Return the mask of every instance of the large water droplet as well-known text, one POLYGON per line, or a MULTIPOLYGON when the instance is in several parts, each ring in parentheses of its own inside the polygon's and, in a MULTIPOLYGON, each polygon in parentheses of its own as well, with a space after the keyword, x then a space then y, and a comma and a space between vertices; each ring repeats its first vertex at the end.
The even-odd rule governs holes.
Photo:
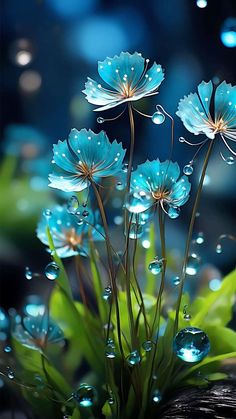
POLYGON ((67 204, 67 209, 70 214, 76 214, 77 211, 79 207, 79 202, 76 196, 72 196, 69 200, 67 204))
POLYGON ((180 213, 180 208, 178 207, 173 206, 169 206, 168 211, 167 210, 168 215, 171 219, 175 219, 179 217, 180 213))
POLYGON ((31 280, 33 278, 33 274, 29 267, 25 267, 25 277, 27 280, 31 280))
POLYGON ((151 117, 153 123, 158 125, 162 124, 165 120, 165 116, 162 112, 158 111, 157 111, 152 115, 152 119, 151 117))
POLYGON ((129 354, 127 358, 127 363, 128 361, 129 365, 134 366, 140 363, 141 361, 141 357, 138 351, 136 350, 133 351, 129 354))
POLYGON ((111 286, 109 286, 105 288, 103 294, 103 299, 106 301, 108 301, 110 298, 112 294, 112 290, 111 286))
POLYGON ((217 254, 221 254, 222 252, 222 247, 220 243, 218 243, 216 247, 216 252, 217 254))
POLYGON ((205 332, 200 329, 192 327, 187 327, 187 328, 180 330, 175 337, 173 347, 174 351, 179 358, 186 362, 198 362, 208 355, 210 349, 210 345, 209 340, 205 332))
POLYGON ((192 276, 196 275, 200 268, 201 259, 200 258, 196 253, 192 253, 188 258, 186 269, 186 274, 192 276))
POLYGON ((235 162, 235 160, 233 156, 230 156, 225 159, 225 160, 228 165, 233 165, 235 162))
POLYGON ((132 239, 137 239, 141 237, 143 233, 143 229, 141 225, 139 225, 132 223, 129 230, 129 238, 132 239))
POLYGON ((151 196, 150 194, 143 191, 135 192, 137 191, 129 193, 126 199, 126 203, 125 205, 129 212, 133 213, 138 214, 148 209, 152 204, 151 196))
POLYGON ((190 176, 193 172, 193 166, 190 164, 186 164, 188 165, 185 165, 183 169, 183 173, 188 176, 190 176))
POLYGON ((78 390, 72 394, 73 399, 79 404, 79 406, 87 408, 93 406, 97 399, 97 392, 95 388, 92 386, 84 383, 82 384, 81 384, 78 390))
POLYGON ((164 260, 160 259, 160 261, 158 258, 154 259, 149 265, 148 268, 152 274, 156 275, 162 272, 163 266, 163 261, 164 260))
POLYGON ((107 341, 105 353, 106 357, 110 359, 114 359, 116 356, 115 349, 115 345, 113 339, 109 338, 107 341))
POLYGON ((175 276, 174 278, 173 276, 172 282, 173 280, 173 284, 176 286, 179 285, 180 281, 180 277, 179 276, 175 276))
POLYGON ((152 350, 153 346, 153 342, 149 340, 148 340, 144 342, 143 342, 142 346, 144 350, 144 351, 149 352, 152 350))
POLYGON ((105 122, 105 119, 102 117, 98 117, 97 119, 97 123, 101 124, 105 122))
POLYGON ((54 262, 52 262, 48 264, 45 269, 45 275, 49 280, 53 280, 57 279, 60 273, 60 269, 58 265, 54 262))
POLYGON ((161 392, 160 394, 159 390, 155 389, 152 394, 152 401, 156 404, 160 403, 161 399, 162 399, 161 392))

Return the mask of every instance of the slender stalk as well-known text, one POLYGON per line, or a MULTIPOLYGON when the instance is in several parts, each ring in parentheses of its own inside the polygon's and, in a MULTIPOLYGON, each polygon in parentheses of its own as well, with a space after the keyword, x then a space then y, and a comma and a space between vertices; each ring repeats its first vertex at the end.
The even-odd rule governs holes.
POLYGON ((124 357, 123 347, 122 346, 121 329, 120 318, 119 307, 117 289, 114 272, 114 269, 112 257, 111 246, 110 241, 107 221, 105 212, 102 200, 97 188, 94 182, 91 182, 98 205, 102 220, 106 238, 106 244, 108 260, 109 268, 109 273, 113 294, 115 303, 116 313, 117 329, 118 339, 120 351, 123 357, 124 357))
POLYGON ((132 168, 133 161, 134 147, 135 131, 134 122, 134 118, 132 108, 132 106, 129 102, 128 107, 129 112, 130 130, 130 148, 129 159, 127 175, 127 179, 126 192, 128 193, 130 189, 130 184, 132 168))
POLYGON ((190 221, 189 227, 186 244, 184 258, 183 262, 181 278, 179 292, 177 301, 175 318, 174 329, 174 336, 178 329, 179 314, 184 283, 186 272, 187 263, 192 236, 195 219, 200 199, 204 181, 207 168, 214 143, 214 139, 210 141, 209 145, 204 161, 201 175, 196 195, 192 213, 190 221))

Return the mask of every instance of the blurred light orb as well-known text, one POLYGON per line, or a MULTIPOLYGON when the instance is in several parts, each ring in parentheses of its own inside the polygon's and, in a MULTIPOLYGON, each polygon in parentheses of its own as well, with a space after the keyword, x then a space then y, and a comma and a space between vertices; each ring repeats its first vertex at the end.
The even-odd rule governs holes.
POLYGON ((93 63, 97 60, 103 59, 107 56, 113 56, 118 52, 129 48, 129 38, 124 28, 117 18, 101 15, 99 16, 93 16, 87 19, 81 24, 73 26, 68 34, 67 43, 69 49, 73 55, 81 57, 89 62, 93 63))
POLYGON ((19 79, 19 86, 22 91, 26 93, 34 93, 40 89, 42 81, 41 75, 36 71, 32 70, 25 70, 21 75, 19 79))
POLYGON ((209 283, 209 288, 213 291, 218 291, 221 287, 221 280, 217 278, 214 278, 210 280, 209 283))
POLYGON ((92 12, 97 6, 99 2, 99 0, 46 0, 49 7, 59 16, 66 19, 74 19, 78 17, 92 12))
POLYGON ((26 66, 31 63, 31 62, 33 58, 33 50, 31 42, 28 40, 23 38, 17 40, 11 44, 9 52, 10 58, 13 63, 19 66, 26 66))
POLYGON ((230 17, 225 20, 221 28, 220 38, 224 46, 231 48, 236 47, 236 18, 230 17))
POLYGON ((196 5, 200 8, 205 8, 207 5, 207 0, 197 0, 196 5))

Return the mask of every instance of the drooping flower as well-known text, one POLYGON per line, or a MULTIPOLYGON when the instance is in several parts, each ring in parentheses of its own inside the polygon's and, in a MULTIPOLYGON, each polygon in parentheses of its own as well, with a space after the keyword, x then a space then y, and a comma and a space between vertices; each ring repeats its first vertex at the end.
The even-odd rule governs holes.
POLYGON ((77 209, 76 214, 71 215, 68 211, 66 206, 59 206, 59 205, 52 209, 51 214, 49 217, 42 216, 37 228, 37 235, 41 242, 48 246, 49 246, 46 230, 48 225, 50 230, 56 251, 57 251, 58 256, 62 258, 69 257, 80 254, 80 255, 87 256, 89 249, 89 235, 91 232, 92 239, 96 241, 103 239, 103 230, 98 221, 98 213, 81 206, 77 209))
POLYGON ((214 139, 217 134, 219 134, 227 148, 234 154, 236 154, 228 144, 227 140, 236 141, 236 87, 223 81, 214 91, 212 80, 207 83, 203 81, 199 84, 197 93, 192 93, 180 100, 177 113, 187 130, 196 135, 205 134, 210 139, 214 139))
POLYGON ((144 59, 141 54, 136 52, 133 54, 126 52, 121 52, 121 54, 112 58, 107 57, 104 61, 98 62, 98 72, 100 76, 107 85, 104 87, 89 77, 85 85, 85 90, 82 92, 86 95, 86 99, 92 104, 99 106, 95 111, 101 111, 112 108, 126 102, 132 101, 136 101, 144 97, 153 95, 157 93, 157 90, 164 78, 164 73, 161 66, 155 62, 153 64, 148 70, 149 59, 144 59))
POLYGON ((132 173, 131 180, 131 192, 134 198, 133 203, 133 207, 130 208, 130 212, 137 213, 147 211, 156 204, 160 204, 163 210, 172 218, 176 218, 178 215, 179 207, 186 203, 189 197, 191 186, 186 176, 180 176, 180 169, 177 163, 168 160, 164 162, 160 162, 158 158, 158 160, 148 161, 138 166, 137 170, 132 173), (164 208, 167 204, 167 210, 164 208))
POLYGON ((57 343, 63 340, 64 336, 62 331, 58 325, 49 317, 47 310, 45 310, 44 313, 39 313, 35 316, 25 316, 22 320, 22 324, 17 324, 13 332, 14 337, 22 343, 23 345, 32 349, 44 349, 47 343, 57 343))
POLYGON ((102 131, 97 134, 90 130, 83 129, 79 131, 76 129, 72 129, 69 136, 68 140, 58 142, 54 147, 53 164, 54 162, 54 172, 49 175, 50 185, 48 186, 68 192, 73 192, 80 191, 88 187, 91 182, 98 183, 103 178, 114 176, 121 171, 125 151, 120 143, 116 141, 110 142, 105 132, 102 131))

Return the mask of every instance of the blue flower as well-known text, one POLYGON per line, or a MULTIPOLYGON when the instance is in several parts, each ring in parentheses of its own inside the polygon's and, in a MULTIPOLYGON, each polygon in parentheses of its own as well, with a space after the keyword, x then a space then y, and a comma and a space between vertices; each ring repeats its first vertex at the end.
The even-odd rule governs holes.
POLYGON ((145 60, 142 55, 136 52, 133 54, 126 52, 121 52, 121 54, 112 58, 107 57, 104 61, 98 62, 98 72, 100 76, 106 84, 105 87, 90 78, 89 78, 85 85, 84 93, 88 102, 99 106, 95 111, 101 111, 112 108, 123 103, 131 101, 136 101, 144 97, 153 95, 158 93, 157 90, 164 78, 164 73, 161 66, 155 62, 149 70, 148 67, 149 59, 145 60))
POLYGON ((35 316, 25 316, 22 320, 22 324, 16 325, 13 334, 16 339, 20 341, 23 345, 28 347, 32 349, 44 349, 47 343, 57 343, 63 340, 64 336, 62 331, 58 325, 49 317, 47 310, 45 310, 44 313, 39 313, 35 316))
POLYGON ((226 139, 236 141, 236 87, 223 81, 216 89, 214 93, 212 80, 207 83, 203 81, 199 84, 197 93, 192 93, 180 100, 177 113, 187 130, 196 135, 205 134, 210 139, 214 139, 218 133, 227 147, 234 155, 235 153, 229 146, 226 139), (214 107, 214 113, 212 110, 214 107))
POLYGON ((47 225, 49 227, 58 256, 62 258, 69 257, 80 254, 80 255, 87 256, 89 249, 89 233, 91 229, 91 234, 93 241, 102 240, 103 229, 98 223, 98 213, 81 206, 77 209, 76 214, 71 215, 68 211, 66 206, 61 206, 57 205, 51 212, 51 216, 47 217, 43 215, 37 227, 37 235, 41 242, 48 246, 48 238, 46 233, 47 225))
POLYGON ((163 210, 172 218, 176 218, 173 214, 173 209, 179 209, 179 207, 186 203, 189 197, 191 186, 186 176, 180 176, 180 169, 177 163, 168 160, 164 162, 160 162, 159 159, 152 161, 148 161, 138 166, 137 170, 132 173, 131 180, 131 192, 136 200, 137 208, 135 208, 135 200, 133 208, 131 207, 130 211, 134 213, 144 212, 148 210, 157 204, 160 204, 163 210), (168 207, 168 212, 164 209, 166 204, 168 207))
POLYGON ((116 139, 111 144, 104 130, 97 134, 90 130, 83 129, 79 131, 73 128, 70 133, 68 141, 59 141, 54 147, 54 153, 53 160, 55 167, 54 173, 49 175, 50 186, 68 192, 81 191, 89 186, 91 181, 97 183, 103 178, 114 176, 121 171, 125 151, 122 147, 121 143, 117 143, 116 139))

